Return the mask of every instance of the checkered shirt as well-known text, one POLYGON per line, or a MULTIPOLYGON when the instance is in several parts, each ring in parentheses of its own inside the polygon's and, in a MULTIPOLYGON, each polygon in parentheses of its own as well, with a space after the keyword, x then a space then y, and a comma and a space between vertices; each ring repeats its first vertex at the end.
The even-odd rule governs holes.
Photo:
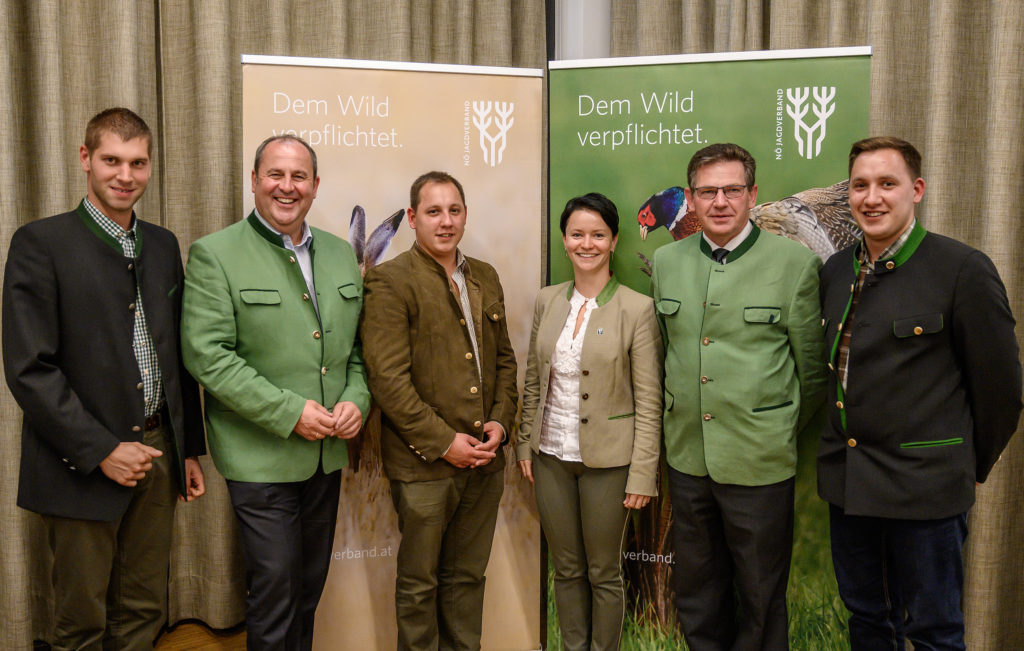
MULTIPOLYGON (((149 328, 147 324, 138 282, 136 276, 136 291, 132 345, 142 379, 145 405, 145 414, 148 418, 159 410, 163 401, 163 388, 158 359, 149 328)), ((83 202, 87 212, 100 227, 105 232, 121 245, 125 256, 131 258, 136 258, 136 228, 137 222, 133 213, 131 228, 127 232, 115 222, 100 212, 86 197, 83 202)))
MULTIPOLYGON (((842 325, 843 329, 838 352, 837 371, 845 393, 847 386, 850 342, 852 337, 854 315, 866 277, 870 273, 874 273, 875 263, 869 260, 866 244, 862 239, 859 249, 859 258, 860 268, 852 296, 850 308, 846 320, 842 325)), ((877 260, 882 260, 892 257, 899 251, 909 238, 916 223, 916 218, 903 233, 888 247, 878 256, 877 260)))

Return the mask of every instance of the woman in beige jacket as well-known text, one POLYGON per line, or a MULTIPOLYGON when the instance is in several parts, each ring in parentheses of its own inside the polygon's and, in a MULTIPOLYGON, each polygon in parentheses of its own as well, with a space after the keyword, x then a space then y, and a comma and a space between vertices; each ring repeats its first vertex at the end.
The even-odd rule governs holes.
POLYGON ((524 393, 523 407, 516 452, 523 475, 535 485, 539 513, 555 572, 555 593, 564 647, 567 651, 618 649, 625 612, 625 593, 620 559, 629 509, 642 509, 657 492, 657 471, 660 448, 662 343, 651 299, 619 284, 610 271, 610 261, 617 242, 618 216, 615 204, 601 194, 593 193, 569 200, 559 220, 566 252, 573 266, 574 280, 542 289, 536 301, 524 393))

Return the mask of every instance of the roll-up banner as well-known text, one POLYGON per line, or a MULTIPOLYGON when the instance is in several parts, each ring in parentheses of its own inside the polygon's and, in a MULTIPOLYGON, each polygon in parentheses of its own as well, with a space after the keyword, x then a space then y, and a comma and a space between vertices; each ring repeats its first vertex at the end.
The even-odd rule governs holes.
MULTIPOLYGON (((620 210, 620 233, 612 268, 621 282, 649 294, 649 262, 658 247, 696 232, 698 224, 683 195, 688 161, 694 152, 713 142, 736 142, 752 153, 757 163, 758 203, 751 216, 762 228, 797 239, 824 258, 853 241, 858 233, 850 218, 847 202, 847 157, 851 143, 869 134, 869 47, 549 62, 550 249, 549 278, 551 284, 569 279, 572 267, 564 255, 558 219, 567 199, 595 190, 610 197, 620 210)), ((794 554, 789 589, 792 642, 796 648, 827 648, 819 633, 808 632, 808 646, 802 646, 801 631, 815 631, 819 625, 841 633, 843 616, 832 573, 827 530, 827 508, 815 495, 814 460, 817 430, 809 428, 800 441, 794 554)), ((635 515, 624 557, 632 596, 640 608, 633 616, 646 624, 672 625, 674 619, 668 577, 674 558, 688 551, 671 549, 671 511, 664 476, 660 499, 635 515)))
MULTIPOLYGON (((510 337, 519 357, 520 383, 524 374, 534 298, 541 284, 542 174, 542 70, 278 57, 244 55, 243 63, 243 193, 247 212, 254 206, 249 181, 254 152, 263 138, 287 132, 304 138, 317 151, 320 185, 308 217, 310 223, 346 239, 363 238, 363 269, 408 249, 416 239, 404 216, 413 179, 429 170, 450 172, 465 187, 468 219, 460 250, 493 264, 503 282, 510 337)), ((344 469, 337 526, 329 577, 317 612, 314 649, 393 649, 396 642, 394 595, 399 532, 387 480, 380 467, 378 414, 373 414, 362 436, 357 471, 344 469)), ((487 576, 482 646, 486 649, 539 649, 540 531, 530 489, 510 461, 487 576)))

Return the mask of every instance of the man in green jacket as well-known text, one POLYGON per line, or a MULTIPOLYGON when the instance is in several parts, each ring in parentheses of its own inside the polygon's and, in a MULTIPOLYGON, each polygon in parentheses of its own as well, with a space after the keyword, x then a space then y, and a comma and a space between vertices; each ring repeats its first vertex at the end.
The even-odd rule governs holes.
POLYGON ((421 175, 412 186, 408 219, 417 239, 411 250, 367 272, 363 327, 365 352, 372 394, 383 414, 381 449, 402 536, 397 559, 396 606, 399 649, 478 649, 480 645, 484 581, 503 485, 504 453, 501 447, 512 427, 517 405, 516 360, 507 332, 502 288, 495 270, 485 262, 465 256, 457 249, 465 228, 467 212, 464 191, 456 179, 441 171, 421 175))
POLYGON ((275 135, 258 147, 251 179, 256 209, 245 219, 192 245, 186 272, 182 334, 185 365, 205 389, 205 416, 210 452, 227 485, 239 525, 246 565, 247 599, 247 644, 249 649, 311 649, 315 612, 328 571, 340 491, 340 469, 348 464, 347 441, 360 431, 370 401, 357 333, 362 297, 360 271, 351 245, 304 222, 319 185, 315 152, 301 138, 275 135))
POLYGON ((676 561, 673 572, 676 611, 690 649, 788 649, 785 595, 792 548, 796 436, 824 399, 823 341, 818 300, 819 257, 798 243, 760 230, 748 218, 756 202, 755 161, 745 149, 733 144, 715 144, 698 151, 689 162, 686 200, 696 213, 704 232, 660 248, 654 255, 652 290, 666 345, 663 429, 674 517, 673 540, 676 561))

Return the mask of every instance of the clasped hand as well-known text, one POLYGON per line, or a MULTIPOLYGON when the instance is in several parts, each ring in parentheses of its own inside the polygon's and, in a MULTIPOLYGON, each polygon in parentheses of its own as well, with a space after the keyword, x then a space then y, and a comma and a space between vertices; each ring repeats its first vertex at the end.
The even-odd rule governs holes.
POLYGON ((501 425, 495 421, 488 421, 483 425, 484 441, 479 440, 474 437, 464 433, 456 433, 455 438, 448 450, 442 458, 458 468, 479 467, 487 464, 496 457, 496 451, 504 435, 504 431, 501 425))
POLYGON ((351 439, 359 433, 362 423, 362 416, 361 411, 354 403, 346 401, 338 402, 330 412, 316 401, 307 400, 299 419, 292 431, 310 441, 316 441, 331 436, 343 439, 351 439))

